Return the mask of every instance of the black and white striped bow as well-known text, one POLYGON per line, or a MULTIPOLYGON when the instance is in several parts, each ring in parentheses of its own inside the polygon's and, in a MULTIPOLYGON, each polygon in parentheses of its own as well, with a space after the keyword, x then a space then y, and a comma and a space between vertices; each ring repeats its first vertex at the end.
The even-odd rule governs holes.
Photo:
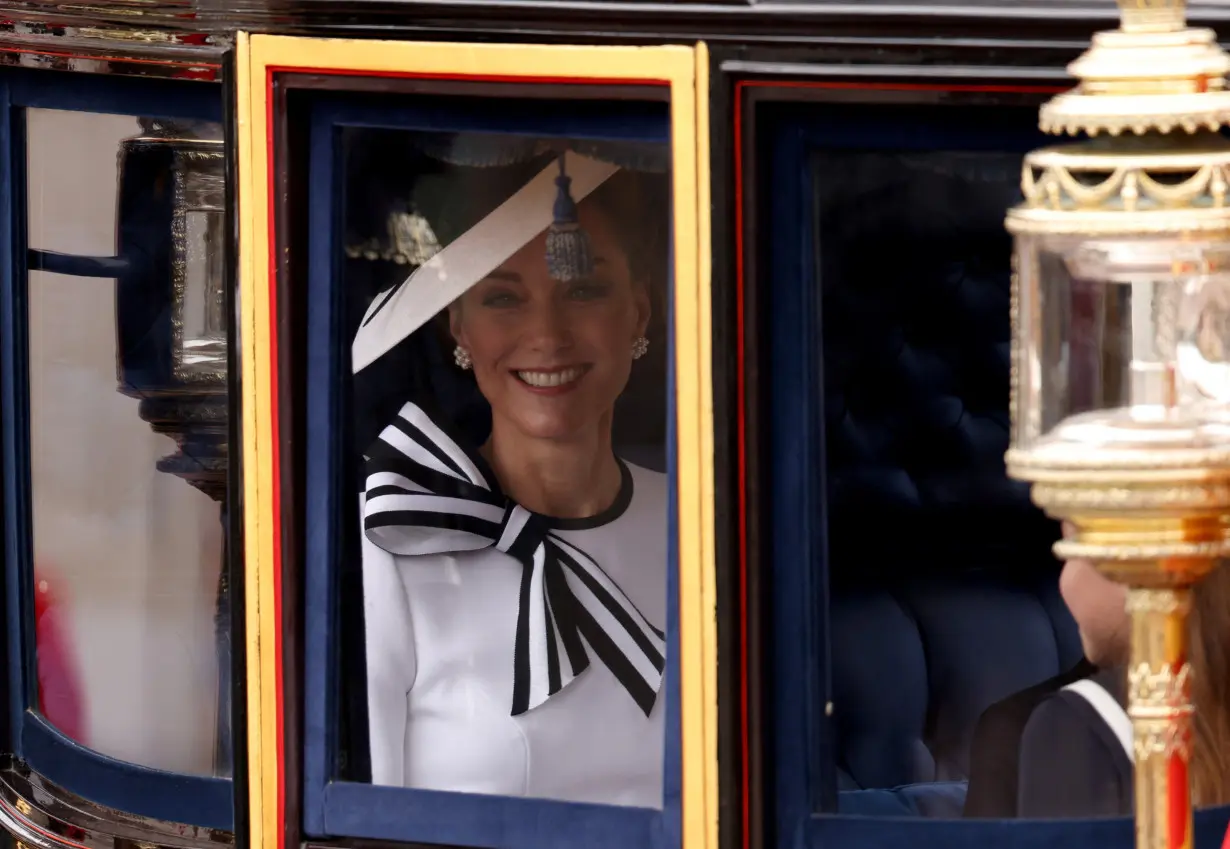
POLYGON ((417 405, 408 402, 368 452, 364 520, 366 535, 375 545, 396 555, 439 554, 495 547, 523 564, 515 639, 512 715, 519 715, 547 701, 589 666, 587 645, 611 671, 645 714, 650 714, 663 678, 665 639, 663 632, 651 625, 602 568, 584 552, 551 532, 550 520, 511 502, 481 470, 479 461, 468 454, 417 405))

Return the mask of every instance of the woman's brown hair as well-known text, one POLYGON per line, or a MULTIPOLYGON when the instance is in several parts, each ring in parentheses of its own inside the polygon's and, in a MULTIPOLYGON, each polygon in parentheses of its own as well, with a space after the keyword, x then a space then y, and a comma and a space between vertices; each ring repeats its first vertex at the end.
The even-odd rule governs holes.
POLYGON ((1195 710, 1190 766, 1193 805, 1210 806, 1230 803, 1230 569, 1222 564, 1192 590, 1192 605, 1189 623, 1189 657, 1192 673, 1192 700, 1195 710))

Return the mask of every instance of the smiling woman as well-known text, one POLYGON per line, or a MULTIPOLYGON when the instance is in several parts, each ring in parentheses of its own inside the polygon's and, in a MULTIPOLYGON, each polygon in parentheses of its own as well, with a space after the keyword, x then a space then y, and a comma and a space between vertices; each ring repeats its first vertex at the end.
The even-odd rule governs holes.
POLYGON ((667 342, 653 296, 665 288, 667 219, 665 151, 616 143, 396 135, 413 163, 392 192, 352 179, 383 141, 372 135, 351 138, 351 269, 373 296, 353 336, 354 410, 362 459, 360 533, 366 711, 370 779, 376 784, 653 808, 662 807, 665 728, 668 485, 665 471, 665 358, 647 355, 667 342), (380 289, 380 266, 401 279, 380 289))

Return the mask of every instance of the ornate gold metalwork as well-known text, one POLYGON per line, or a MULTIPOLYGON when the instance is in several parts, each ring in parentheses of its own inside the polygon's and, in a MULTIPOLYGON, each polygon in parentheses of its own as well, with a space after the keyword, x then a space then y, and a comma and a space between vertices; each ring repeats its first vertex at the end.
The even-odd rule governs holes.
POLYGON ((1043 131, 1059 134, 1118 135, 1126 131, 1141 135, 1150 132, 1169 133, 1179 127, 1190 133, 1203 128, 1214 132, 1230 120, 1230 93, 1224 84, 1230 69, 1230 57, 1220 48, 1211 29, 1186 28, 1184 0, 1119 0, 1122 22, 1120 30, 1096 34, 1091 49, 1070 65, 1068 70, 1081 81, 1077 88, 1052 100, 1041 109, 1040 122, 1043 131))
POLYGON ((1222 234, 1230 227, 1227 205, 1230 194, 1230 143, 1219 135, 1209 133, 1186 137, 1167 138, 1152 144, 1137 143, 1119 151, 1103 140, 1061 148, 1047 148, 1027 155, 1020 180, 1025 203, 1010 213, 1008 227, 1014 233, 1030 233, 1087 235, 1132 233, 1145 234, 1184 232, 1222 234))
MULTIPOLYGON (((1111 287, 1150 279, 1174 284, 1230 269, 1230 144, 1217 133, 1230 122, 1230 60, 1211 31, 1185 27, 1183 0, 1119 0, 1123 20, 1118 31, 1096 35, 1091 49, 1069 67, 1080 85, 1042 107, 1041 129, 1052 134, 1089 134, 1090 140, 1036 151, 1026 158, 1022 174, 1023 203, 1008 214, 1007 228, 1023 240, 1012 303, 1015 326, 1013 393, 1014 414, 1026 424, 1006 457, 1009 475, 1032 483, 1032 499, 1053 516, 1071 521, 1077 533, 1054 547, 1060 558, 1089 558, 1103 573, 1128 586, 1131 627, 1128 711, 1134 730, 1137 849, 1190 849, 1192 824, 1188 769, 1192 731, 1191 672, 1187 656, 1189 591, 1230 553, 1230 444, 1224 422, 1182 417, 1173 391, 1160 402, 1172 415, 1140 415, 1109 400, 1110 409, 1064 420, 1042 432, 1035 336, 1042 322, 1040 251, 1054 251, 1073 277, 1111 287)), ((1154 319, 1175 305, 1156 300, 1178 294, 1154 288, 1154 319)))
MULTIPOLYGON (((1191 750, 1193 707, 1190 694, 1191 668, 1187 660, 1187 615, 1190 608, 1190 595, 1187 589, 1135 589, 1129 595, 1128 608, 1132 615, 1132 663, 1128 675, 1128 713, 1133 725, 1137 780, 1135 790, 1138 844, 1142 836, 1151 845, 1165 849, 1171 842, 1162 835, 1172 834, 1171 807, 1175 799, 1182 799, 1190 805, 1188 783, 1191 750)), ((1190 846, 1190 812, 1183 832, 1188 837, 1183 843, 1190 846)))

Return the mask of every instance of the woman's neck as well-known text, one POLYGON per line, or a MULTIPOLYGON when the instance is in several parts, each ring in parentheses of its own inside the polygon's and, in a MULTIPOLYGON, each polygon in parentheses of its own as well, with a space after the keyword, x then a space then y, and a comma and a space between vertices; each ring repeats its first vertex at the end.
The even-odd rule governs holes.
POLYGON ((611 446, 609 416, 596 426, 568 440, 537 439, 526 437, 509 423, 494 419, 491 436, 482 451, 506 494, 526 509, 555 518, 586 518, 599 514, 617 500, 622 476, 611 446))

